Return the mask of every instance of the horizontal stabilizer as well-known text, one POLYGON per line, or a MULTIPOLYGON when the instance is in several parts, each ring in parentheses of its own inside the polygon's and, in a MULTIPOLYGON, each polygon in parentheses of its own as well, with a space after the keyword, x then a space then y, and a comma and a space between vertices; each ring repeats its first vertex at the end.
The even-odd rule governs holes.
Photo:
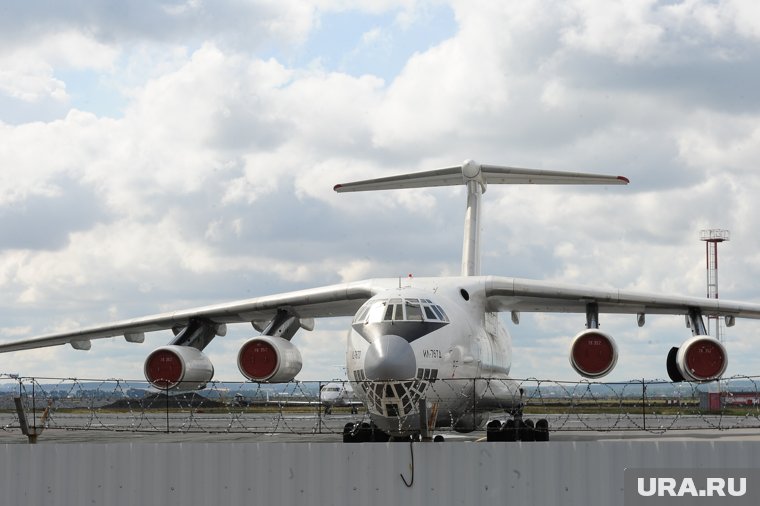
POLYGON ((459 185, 464 183, 461 166, 434 170, 373 179, 361 181, 335 185, 334 190, 338 192, 369 191, 380 190, 400 189, 459 185))
POLYGON ((612 184, 623 185, 628 184, 629 180, 623 176, 614 176, 585 173, 556 171, 482 165, 481 169, 486 183, 501 184, 581 184, 588 185, 593 184, 608 185, 612 184))
POLYGON ((447 168, 339 184, 333 188, 337 192, 367 191, 445 186, 463 185, 471 181, 478 181, 484 190, 489 183, 496 184, 596 184, 610 185, 628 184, 629 180, 622 176, 616 176, 585 173, 542 170, 481 164, 468 160, 461 165, 447 168))

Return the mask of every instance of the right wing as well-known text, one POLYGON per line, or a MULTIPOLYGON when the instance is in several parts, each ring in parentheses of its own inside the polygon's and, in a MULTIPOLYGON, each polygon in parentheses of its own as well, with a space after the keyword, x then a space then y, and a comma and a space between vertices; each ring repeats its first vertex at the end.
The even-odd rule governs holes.
POLYGON ((107 338, 122 335, 130 342, 143 342, 144 333, 169 329, 187 325, 192 318, 202 318, 217 324, 249 322, 268 322, 282 308, 288 308, 301 318, 352 316, 356 313, 361 305, 375 294, 372 280, 334 285, 243 300, 202 307, 171 312, 98 325, 82 329, 33 337, 0 345, 0 353, 59 345, 70 344, 77 349, 88 349, 91 339, 107 338))

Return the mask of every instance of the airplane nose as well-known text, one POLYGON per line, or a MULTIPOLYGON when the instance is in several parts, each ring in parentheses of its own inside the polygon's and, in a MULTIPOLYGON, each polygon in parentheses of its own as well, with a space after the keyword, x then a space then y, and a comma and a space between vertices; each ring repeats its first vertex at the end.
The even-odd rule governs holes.
POLYGON ((411 345, 402 337, 394 335, 383 335, 375 338, 366 354, 364 364, 365 373, 367 378, 374 381, 387 380, 399 380, 413 378, 416 374, 416 359, 411 345))

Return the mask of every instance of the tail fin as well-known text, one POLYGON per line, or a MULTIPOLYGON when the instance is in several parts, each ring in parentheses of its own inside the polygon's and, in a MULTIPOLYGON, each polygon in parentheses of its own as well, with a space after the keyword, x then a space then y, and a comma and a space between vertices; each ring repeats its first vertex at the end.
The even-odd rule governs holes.
POLYGON ((465 225, 462 262, 462 276, 480 275, 480 199, 489 184, 570 184, 613 185, 628 184, 629 180, 625 177, 572 172, 550 171, 481 164, 468 159, 462 165, 429 171, 420 172, 340 184, 335 185, 334 190, 339 193, 350 192, 462 185, 466 185, 468 190, 467 210, 465 216, 465 225))

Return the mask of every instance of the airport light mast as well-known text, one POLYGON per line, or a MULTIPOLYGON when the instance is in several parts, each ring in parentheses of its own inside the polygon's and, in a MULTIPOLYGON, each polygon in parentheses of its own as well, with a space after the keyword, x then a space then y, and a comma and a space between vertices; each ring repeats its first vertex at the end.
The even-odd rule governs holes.
MULTIPOLYGON (((716 299, 719 298, 718 287, 718 244, 730 240, 730 231, 722 229, 706 229, 700 231, 700 240, 706 243, 707 292, 707 297, 716 299)), ((723 342, 723 329, 720 316, 708 316, 708 325, 707 329, 709 334, 713 335, 718 341, 723 342)))

